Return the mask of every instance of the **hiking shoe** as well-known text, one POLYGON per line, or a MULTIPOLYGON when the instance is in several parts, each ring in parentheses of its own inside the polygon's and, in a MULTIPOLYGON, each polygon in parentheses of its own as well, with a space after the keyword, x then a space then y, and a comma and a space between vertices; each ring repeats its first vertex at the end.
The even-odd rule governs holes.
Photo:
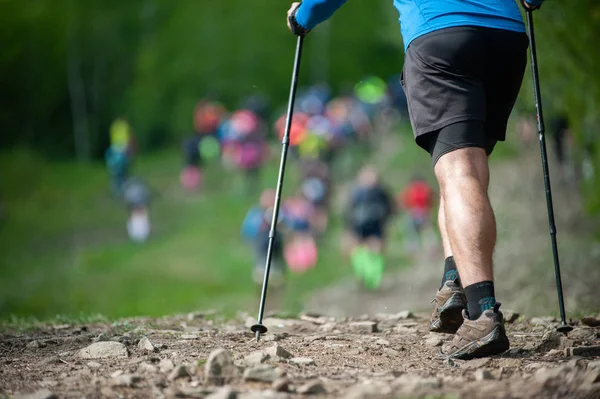
POLYGON ((446 281, 443 287, 437 293, 433 301, 435 304, 433 313, 431 317, 429 330, 432 332, 445 333, 456 333, 459 328, 463 323, 462 311, 466 308, 466 298, 463 289, 459 286, 457 279, 453 281, 446 281))
POLYGON ((503 316, 499 311, 500 303, 496 303, 493 309, 489 309, 483 312, 481 316, 476 320, 469 320, 467 316, 467 312, 463 311, 464 322, 456 333, 452 341, 445 343, 440 350, 441 354, 447 357, 461 359, 469 359, 488 356, 504 352, 509 349, 509 341, 505 331, 503 316))

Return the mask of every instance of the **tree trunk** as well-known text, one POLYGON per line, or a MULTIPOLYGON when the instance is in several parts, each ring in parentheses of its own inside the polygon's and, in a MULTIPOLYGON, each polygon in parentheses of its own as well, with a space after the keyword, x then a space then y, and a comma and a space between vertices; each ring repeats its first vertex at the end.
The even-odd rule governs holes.
POLYGON ((75 154, 78 161, 82 162, 91 160, 91 151, 87 112, 85 92, 85 86, 82 75, 81 68, 81 58, 79 52, 77 37, 77 0, 71 2, 71 17, 69 21, 68 33, 69 41, 67 55, 67 78, 69 94, 71 106, 71 111, 74 139, 75 154))

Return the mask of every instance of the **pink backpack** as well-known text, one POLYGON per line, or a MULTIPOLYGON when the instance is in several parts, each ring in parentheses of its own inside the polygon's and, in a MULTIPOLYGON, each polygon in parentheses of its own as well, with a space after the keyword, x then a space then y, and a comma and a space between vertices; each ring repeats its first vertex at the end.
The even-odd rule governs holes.
POLYGON ((202 183, 202 174, 199 168, 192 166, 187 166, 181 171, 180 178, 180 183, 183 188, 189 191, 192 191, 198 189, 202 183))
POLYGON ((296 239, 287 245, 284 250, 284 256, 290 270, 296 273, 302 273, 314 267, 317 263, 318 253, 317 247, 313 239, 309 237, 309 238, 296 239))

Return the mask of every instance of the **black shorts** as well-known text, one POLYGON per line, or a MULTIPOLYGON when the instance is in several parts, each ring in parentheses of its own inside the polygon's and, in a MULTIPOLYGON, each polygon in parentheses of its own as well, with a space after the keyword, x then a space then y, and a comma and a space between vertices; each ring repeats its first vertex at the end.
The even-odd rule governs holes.
POLYGON ((379 222, 370 222, 362 224, 356 225, 351 228, 356 237, 361 240, 365 240, 371 238, 383 239, 384 232, 383 231, 383 223, 379 222))
POLYGON ((507 123, 521 86, 527 61, 528 38, 525 33, 481 27, 464 26, 438 30, 415 39, 407 49, 401 80, 407 97, 410 118, 416 142, 433 156, 435 161, 443 154, 458 148, 475 146, 485 148, 489 155, 496 142, 505 140, 507 123), (453 129, 443 130, 456 123, 453 129))

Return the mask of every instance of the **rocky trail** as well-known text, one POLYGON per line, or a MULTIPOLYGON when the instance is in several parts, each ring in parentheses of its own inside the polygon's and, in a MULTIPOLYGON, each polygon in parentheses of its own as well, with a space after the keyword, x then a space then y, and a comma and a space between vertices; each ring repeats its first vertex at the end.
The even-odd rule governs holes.
POLYGON ((428 333, 427 314, 395 313, 338 319, 312 314, 303 314, 294 319, 267 318, 264 322, 270 331, 257 343, 248 327, 255 321, 245 314, 227 322, 201 313, 155 319, 137 318, 109 324, 69 325, 39 325, 24 332, 4 328, 0 336, 0 395, 21 398, 204 398, 208 399, 295 398, 305 397, 344 398, 600 398, 600 315, 573 321, 575 328, 567 336, 555 331, 556 321, 551 317, 526 319, 511 311, 504 311, 512 347, 504 355, 467 361, 444 359, 438 355, 439 346, 449 335, 428 333))

